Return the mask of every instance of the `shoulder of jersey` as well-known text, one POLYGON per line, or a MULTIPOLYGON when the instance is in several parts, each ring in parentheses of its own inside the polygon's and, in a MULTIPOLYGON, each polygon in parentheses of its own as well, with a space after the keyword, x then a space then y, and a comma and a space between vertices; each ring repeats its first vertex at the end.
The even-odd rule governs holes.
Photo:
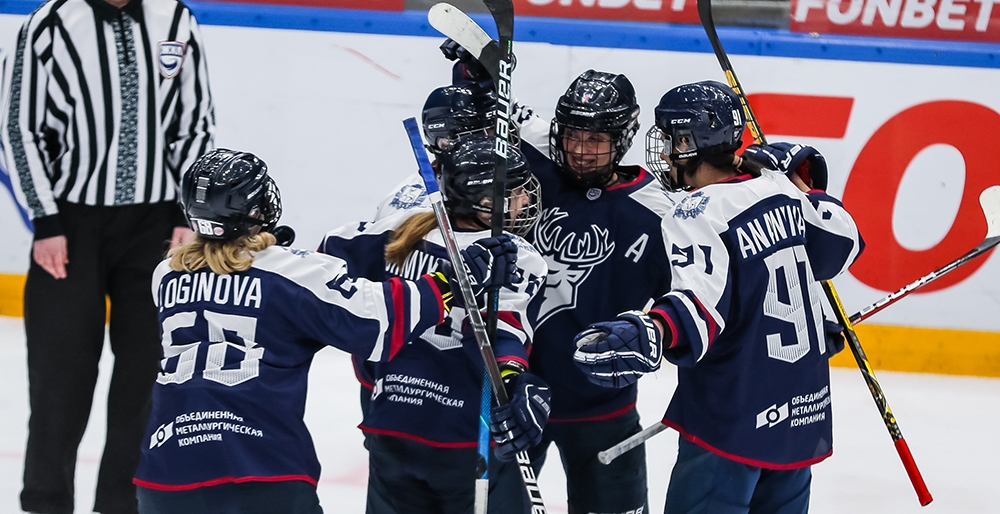
POLYGON ((350 239, 361 236, 377 236, 396 229, 407 219, 417 213, 430 211, 430 207, 422 207, 405 211, 399 211, 376 221, 360 221, 341 226, 326 233, 323 238, 324 243, 329 237, 337 237, 345 239, 350 239))
POLYGON ((649 172, 642 168, 642 174, 633 184, 628 187, 632 190, 628 194, 629 198, 651 211, 658 217, 662 218, 672 211, 677 202, 676 194, 668 192, 649 172))

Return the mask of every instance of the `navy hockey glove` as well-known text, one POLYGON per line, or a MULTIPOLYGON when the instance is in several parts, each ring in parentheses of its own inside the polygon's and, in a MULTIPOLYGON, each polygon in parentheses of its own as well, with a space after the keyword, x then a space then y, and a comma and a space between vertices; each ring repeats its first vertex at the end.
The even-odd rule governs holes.
MULTIPOLYGON (((493 79, 488 70, 460 44, 448 37, 439 48, 447 59, 454 61, 452 83, 457 86, 468 86, 472 85, 484 88, 493 88, 493 79)), ((499 45, 494 40, 491 44, 499 45)))
POLYGON ((745 149, 742 157, 770 169, 785 173, 795 172, 810 188, 826 191, 828 184, 828 170, 825 158, 814 147, 784 142, 777 142, 766 145, 752 144, 745 149))
POLYGON ((620 388, 633 384, 644 374, 659 370, 662 353, 662 341, 663 337, 651 318, 644 312, 635 310, 619 314, 615 321, 594 323, 574 338, 577 348, 574 353, 574 360, 579 368, 584 371, 591 382, 605 387, 620 388))
POLYGON ((481 239, 461 251, 462 257, 469 275, 473 291, 477 297, 485 290, 493 288, 508 287, 521 282, 522 278, 520 269, 516 266, 518 247, 507 233, 499 236, 481 239))
POLYGON ((837 322, 828 319, 824 319, 824 323, 826 348, 828 352, 828 359, 845 349, 845 344, 844 327, 837 322))
POLYGON ((500 461, 512 461, 517 454, 538 444, 542 438, 542 431, 549 416, 551 395, 548 385, 539 377, 527 372, 522 372, 505 378, 505 384, 510 397, 510 403, 501 407, 493 407, 490 418, 490 428, 492 437, 496 443, 495 454, 500 461))

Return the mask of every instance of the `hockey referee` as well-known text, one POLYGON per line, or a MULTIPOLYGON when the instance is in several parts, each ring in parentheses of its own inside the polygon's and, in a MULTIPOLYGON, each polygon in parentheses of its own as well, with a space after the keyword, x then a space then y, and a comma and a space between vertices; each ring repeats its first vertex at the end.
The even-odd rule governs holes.
POLYGON ((88 422, 105 334, 106 297, 111 299, 109 335, 114 361, 107 411, 107 437, 98 475, 94 511, 105 514, 137 513, 133 477, 151 404, 151 390, 160 365, 159 325, 150 290, 152 272, 168 248, 192 236, 179 209, 177 188, 181 173, 213 146, 214 115, 201 32, 191 11, 178 0, 47 0, 24 22, 9 62, 11 80, 0 125, 7 164, 19 201, 28 209, 34 225, 34 239, 24 298, 30 405, 31 410, 20 508, 31 513, 73 513, 74 477, 78 447, 88 422))

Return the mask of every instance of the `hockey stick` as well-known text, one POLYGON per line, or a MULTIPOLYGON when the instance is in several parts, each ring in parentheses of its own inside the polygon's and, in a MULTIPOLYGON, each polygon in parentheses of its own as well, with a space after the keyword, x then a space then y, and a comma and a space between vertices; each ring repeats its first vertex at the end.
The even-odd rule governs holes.
POLYGON ((979 245, 953 261, 906 286, 865 308, 850 317, 851 324, 857 324, 918 289, 928 284, 972 260, 1000 244, 1000 185, 996 185, 983 190, 980 196, 980 203, 987 222, 988 230, 985 238, 979 245))
MULTIPOLYGON (((905 296, 950 272, 1000 244, 1000 184, 984 189, 980 196, 980 202, 987 221, 988 231, 984 240, 976 247, 957 259, 867 307, 850 317, 852 325, 860 323, 905 296)), ((623 454, 639 446, 652 437, 667 429, 662 423, 657 423, 605 450, 598 453, 598 460, 603 464, 608 464, 623 454)))
MULTIPOLYGON (((497 125, 495 131, 495 164, 491 229, 493 237, 502 234, 506 200, 506 165, 509 123, 511 113, 510 76, 512 70, 510 53, 513 25, 513 4, 508 0, 483 0, 493 15, 500 39, 499 46, 493 44, 489 35, 461 10, 447 3, 436 3, 428 12, 428 21, 432 26, 461 45, 483 65, 493 79, 498 98, 496 114, 497 125)), ((477 470, 476 497, 474 504, 474 514, 485 514, 487 506, 488 480, 488 434, 484 433, 485 419, 489 412, 489 392, 484 383, 480 427, 480 455, 484 457, 486 466, 477 470)), ((499 290, 489 290, 487 308, 487 334, 492 340, 496 333, 499 290)))
MULTIPOLYGON (((509 401, 481 313, 479 311, 469 278, 459 251, 455 235, 452 229, 434 173, 425 151, 419 129, 415 118, 409 118, 403 121, 431 204, 436 217, 455 276, 459 283, 462 295, 466 308, 493 392, 499 405, 507 405, 509 401)), ((516 459, 527 493, 532 505, 531 514, 545 514, 546 512, 534 472, 528 454, 524 451, 517 454, 516 459)))
POLYGON ((458 8, 450 4, 442 2, 431 7, 428 12, 428 20, 431 26, 446 36, 457 42, 481 63, 495 81, 499 80, 498 74, 499 68, 500 53, 497 46, 492 44, 493 40, 480 26, 465 13, 458 8))
MULTIPOLYGON (((844 328, 845 338, 852 351, 875 402, 881 413, 884 423, 892 438, 896 449, 922 506, 929 504, 933 499, 906 443, 861 345, 860 341, 831 280, 821 282, 830 303, 834 308, 837 320, 844 328)), ((756 142, 763 145, 767 144, 758 122, 751 109, 744 92, 717 34, 711 10, 711 0, 697 0, 699 17, 729 84, 737 94, 747 116, 751 132, 756 142)))

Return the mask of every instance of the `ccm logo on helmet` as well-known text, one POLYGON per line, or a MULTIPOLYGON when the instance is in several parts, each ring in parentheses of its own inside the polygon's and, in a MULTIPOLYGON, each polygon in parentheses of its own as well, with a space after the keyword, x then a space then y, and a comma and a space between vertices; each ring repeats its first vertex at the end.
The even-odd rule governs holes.
POLYGON ((675 119, 671 120, 671 124, 681 124, 690 123, 692 119, 688 118, 686 119, 675 119))

